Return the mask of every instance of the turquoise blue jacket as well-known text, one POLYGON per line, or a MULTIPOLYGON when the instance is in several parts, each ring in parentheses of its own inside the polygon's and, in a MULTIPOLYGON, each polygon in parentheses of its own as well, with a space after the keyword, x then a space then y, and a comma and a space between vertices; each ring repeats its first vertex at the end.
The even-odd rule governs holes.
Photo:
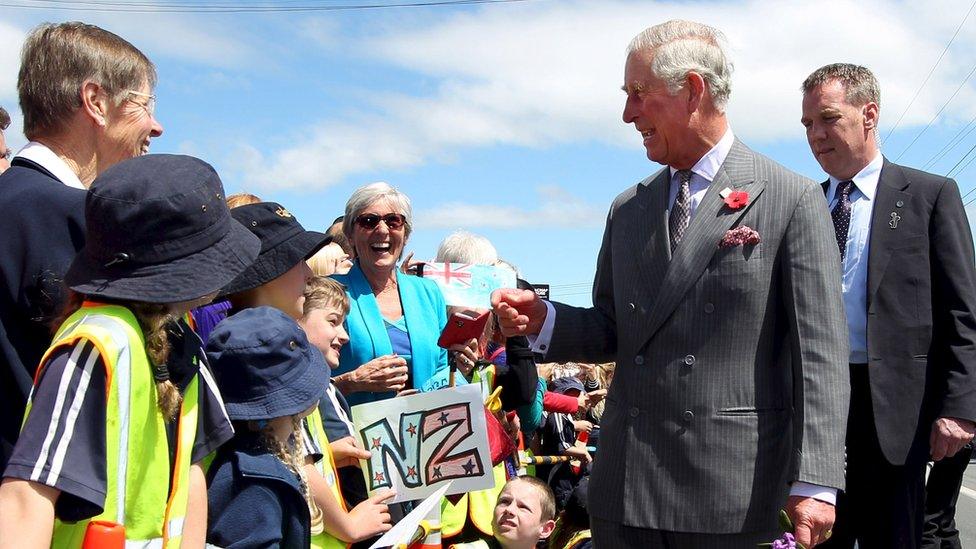
MULTIPOLYGON (((448 368, 446 351, 438 346, 436 342, 447 321, 446 304, 442 294, 435 282, 411 275, 406 275, 396 271, 399 293, 411 346, 412 362, 411 377, 415 388, 421 391, 428 391, 448 386, 448 368)), ((334 376, 350 371, 375 358, 392 353, 392 346, 373 291, 356 261, 347 275, 331 275, 334 279, 345 285, 350 299, 350 311, 346 319, 346 326, 350 341, 341 349, 339 366, 332 371, 334 376)), ((370 393, 360 392, 347 395, 348 404, 354 405, 392 397, 395 393, 370 393)), ((456 375, 456 384, 464 383, 463 376, 456 375)))

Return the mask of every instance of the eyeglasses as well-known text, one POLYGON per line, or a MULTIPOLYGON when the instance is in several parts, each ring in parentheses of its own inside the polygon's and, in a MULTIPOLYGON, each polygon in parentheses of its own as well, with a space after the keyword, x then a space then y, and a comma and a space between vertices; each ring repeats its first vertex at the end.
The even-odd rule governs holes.
POLYGON ((156 96, 151 94, 144 93, 133 90, 125 90, 127 94, 147 98, 147 100, 144 104, 127 97, 127 100, 131 101, 146 110, 149 115, 153 117, 156 104, 156 96))
POLYGON ((406 222, 405 216, 401 214, 392 213, 381 216, 377 214, 369 213, 356 216, 355 223, 365 230, 372 230, 376 228, 381 220, 385 223, 389 230, 397 230, 403 227, 406 222))

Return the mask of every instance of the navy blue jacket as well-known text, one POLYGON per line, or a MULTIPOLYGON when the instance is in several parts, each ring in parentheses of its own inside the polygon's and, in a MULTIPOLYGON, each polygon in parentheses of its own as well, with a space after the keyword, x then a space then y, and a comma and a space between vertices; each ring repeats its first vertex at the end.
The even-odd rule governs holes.
POLYGON ((307 548, 310 544, 310 516, 306 501, 302 495, 298 478, 276 457, 260 447, 249 433, 240 434, 220 449, 208 472, 208 525, 207 542, 223 548, 307 548))
POLYGON ((10 168, 0 175, 0 472, 4 468, 18 436, 27 399, 38 363, 51 341, 50 323, 60 312, 63 300, 62 278, 75 254, 83 246, 85 234, 84 211, 85 190, 68 187, 39 165, 26 159, 15 158, 10 168))

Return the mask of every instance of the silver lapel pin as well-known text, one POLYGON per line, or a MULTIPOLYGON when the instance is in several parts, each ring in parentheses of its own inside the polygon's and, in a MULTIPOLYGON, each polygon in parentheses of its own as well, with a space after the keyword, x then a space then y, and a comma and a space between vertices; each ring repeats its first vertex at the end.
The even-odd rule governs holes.
POLYGON ((889 227, 892 229, 896 229, 899 221, 900 221, 901 217, 895 212, 891 212, 890 217, 889 227))

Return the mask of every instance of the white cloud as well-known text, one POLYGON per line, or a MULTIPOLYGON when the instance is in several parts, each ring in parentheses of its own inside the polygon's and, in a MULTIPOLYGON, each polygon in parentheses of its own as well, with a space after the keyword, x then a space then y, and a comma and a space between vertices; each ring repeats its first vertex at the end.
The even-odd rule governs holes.
POLYGON ((12 110, 11 103, 16 103, 17 93, 16 89, 17 75, 17 68, 20 64, 19 60, 21 47, 26 34, 21 30, 0 20, 0 67, 4 67, 4 70, 0 70, 0 102, 8 111, 12 110))
MULTIPOLYGON (((314 125, 293 131, 295 144, 241 170, 251 185, 278 187, 326 187, 356 173, 410 168, 469 147, 504 145, 535 147, 594 141, 639 149, 639 138, 620 121, 622 68, 627 41, 647 25, 676 17, 703 21, 721 28, 729 36, 737 69, 729 114, 737 134, 752 142, 800 137, 798 85, 813 68, 834 61, 854 61, 872 67, 883 84, 882 130, 893 124, 938 56, 969 4, 959 1, 916 3, 834 0, 813 3, 752 0, 748 2, 562 2, 497 6, 432 20, 407 19, 403 24, 382 25, 382 35, 355 40, 348 49, 434 81, 434 92, 418 96, 390 91, 363 96, 368 115, 352 113, 341 119, 314 120, 314 125)), ((926 124, 976 61, 976 36, 963 31, 900 127, 926 124)), ((973 81, 956 98, 944 115, 947 120, 968 120, 976 111, 976 94, 973 81)))
POLYGON ((535 208, 522 208, 513 206, 478 203, 454 202, 445 203, 435 208, 417 213, 414 217, 419 228, 430 229, 472 229, 479 228, 520 229, 530 227, 563 228, 587 228, 603 226, 606 214, 605 207, 593 205, 557 186, 541 186, 536 189, 537 200, 535 208))

